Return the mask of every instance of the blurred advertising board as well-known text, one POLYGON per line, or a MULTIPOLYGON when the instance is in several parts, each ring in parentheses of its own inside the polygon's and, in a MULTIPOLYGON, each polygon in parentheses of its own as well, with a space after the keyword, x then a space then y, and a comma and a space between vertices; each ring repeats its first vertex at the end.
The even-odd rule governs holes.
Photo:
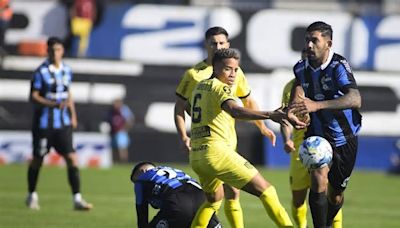
MULTIPOLYGON (((111 152, 108 135, 96 133, 79 133, 81 132, 73 134, 75 150, 78 156, 78 163, 80 167, 86 167, 107 168, 112 165, 111 152)), ((14 163, 27 163, 32 157, 32 139, 30 131, 0 131, 0 165, 14 163)), ((52 150, 44 159, 44 165, 60 166, 64 166, 65 163, 62 157, 52 150)))
MULTIPOLYGON (((398 27, 400 23, 400 15, 355 15, 345 11, 335 11, 331 12, 298 10, 264 9, 254 12, 242 12, 228 7, 210 7, 141 4, 117 3, 110 2, 105 5, 104 12, 99 24, 95 26, 90 37, 89 47, 87 57, 128 60, 148 65, 166 65, 189 66, 203 59, 205 55, 203 48, 204 31, 211 26, 221 26, 227 29, 232 45, 242 51, 242 61, 245 69, 260 71, 264 69, 271 69, 281 67, 291 67, 297 60, 303 44, 305 28, 314 21, 322 20, 332 25, 334 32, 334 47, 335 51, 347 57, 354 68, 361 70, 400 71, 400 65, 391 59, 400 59, 400 35, 398 27)), ((11 45, 27 39, 42 39, 51 35, 55 35, 66 38, 68 34, 67 10, 63 5, 54 1, 32 1, 28 2, 16 1, 12 5, 15 12, 19 27, 9 29, 6 35, 6 42, 11 45)))

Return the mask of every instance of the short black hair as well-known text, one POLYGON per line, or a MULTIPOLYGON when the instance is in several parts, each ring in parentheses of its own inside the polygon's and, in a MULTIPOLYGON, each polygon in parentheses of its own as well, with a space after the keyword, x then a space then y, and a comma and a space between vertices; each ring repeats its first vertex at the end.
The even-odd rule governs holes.
POLYGON ((212 27, 207 30, 205 34, 205 39, 207 40, 212 36, 218 35, 222 34, 226 36, 228 40, 229 35, 228 37, 228 33, 224 28, 217 26, 214 27, 212 27))
POLYGON ((155 167, 156 165, 154 163, 147 161, 142 161, 144 162, 140 162, 135 165, 131 172, 130 179, 131 182, 133 182, 133 177, 134 173, 138 171, 139 169, 140 168, 145 165, 151 165, 155 167))
POLYGON ((228 49, 221 49, 217 50, 214 54, 214 56, 212 60, 212 64, 213 66, 218 62, 222 62, 223 59, 232 58, 233 58, 239 61, 240 59, 240 52, 236 49, 230 48, 226 48, 228 49))
POLYGON ((54 37, 49 37, 47 41, 47 46, 50 47, 51 47, 56 44, 62 44, 63 46, 63 42, 60 38, 56 37, 52 36, 54 37))
POLYGON ((331 25, 328 24, 324 22, 320 21, 316 21, 309 25, 306 30, 307 33, 315 31, 317 31, 321 32, 321 35, 325 37, 329 37, 332 41, 333 35, 333 31, 331 25))

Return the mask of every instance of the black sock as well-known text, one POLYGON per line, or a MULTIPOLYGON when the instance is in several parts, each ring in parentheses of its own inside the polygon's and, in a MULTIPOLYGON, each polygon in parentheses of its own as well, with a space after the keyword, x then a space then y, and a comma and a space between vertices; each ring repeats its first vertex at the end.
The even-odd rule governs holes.
POLYGON ((328 201, 328 205, 327 222, 327 226, 332 226, 332 225, 334 218, 338 212, 341 208, 343 204, 344 200, 344 197, 342 201, 339 205, 337 205, 333 204, 328 201))
POLYGON ((29 166, 28 171, 28 191, 31 193, 35 191, 36 189, 38 179, 40 168, 35 168, 31 166, 29 166))
POLYGON ((76 167, 69 167, 68 170, 68 177, 69 183, 71 187, 72 193, 75 194, 80 192, 80 184, 79 169, 76 167))
POLYGON ((310 190, 309 195, 309 203, 313 220, 314 228, 325 228, 327 219, 328 203, 327 197, 325 193, 326 192, 317 193, 310 190))

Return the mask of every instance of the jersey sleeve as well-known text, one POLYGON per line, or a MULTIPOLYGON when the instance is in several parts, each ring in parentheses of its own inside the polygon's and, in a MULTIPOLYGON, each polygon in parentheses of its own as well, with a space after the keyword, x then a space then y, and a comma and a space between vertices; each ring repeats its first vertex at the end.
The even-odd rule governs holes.
POLYGON ((146 204, 140 205, 136 204, 136 206, 137 222, 138 228, 144 228, 148 227, 148 205, 146 204))
POLYGON ((196 82, 190 70, 186 71, 179 84, 176 90, 176 95, 186 100, 188 100, 190 97, 192 92, 196 85, 196 82))
POLYGON ((344 60, 340 60, 340 64, 337 66, 336 73, 336 77, 337 83, 340 88, 357 88, 357 85, 355 80, 350 66, 346 59, 342 59, 344 60))
POLYGON ((240 67, 237 73, 237 87, 235 93, 235 95, 239 98, 245 98, 250 95, 251 90, 247 80, 245 76, 243 71, 242 71, 240 67))
POLYGON ((32 78, 32 90, 40 90, 42 87, 42 77, 40 71, 40 69, 39 69, 35 71, 32 78))
POLYGON ((140 205, 144 203, 144 199, 143 184, 141 182, 137 182, 134 187, 136 203, 138 205, 140 205))

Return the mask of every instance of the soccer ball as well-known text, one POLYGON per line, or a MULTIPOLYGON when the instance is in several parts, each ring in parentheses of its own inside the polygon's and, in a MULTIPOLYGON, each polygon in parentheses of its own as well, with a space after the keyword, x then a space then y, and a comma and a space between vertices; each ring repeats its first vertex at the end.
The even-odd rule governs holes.
POLYGON ((303 165, 309 169, 316 169, 321 168, 327 166, 331 162, 333 153, 332 148, 329 142, 325 138, 318 136, 312 136, 304 140, 299 149, 299 157, 303 165))

